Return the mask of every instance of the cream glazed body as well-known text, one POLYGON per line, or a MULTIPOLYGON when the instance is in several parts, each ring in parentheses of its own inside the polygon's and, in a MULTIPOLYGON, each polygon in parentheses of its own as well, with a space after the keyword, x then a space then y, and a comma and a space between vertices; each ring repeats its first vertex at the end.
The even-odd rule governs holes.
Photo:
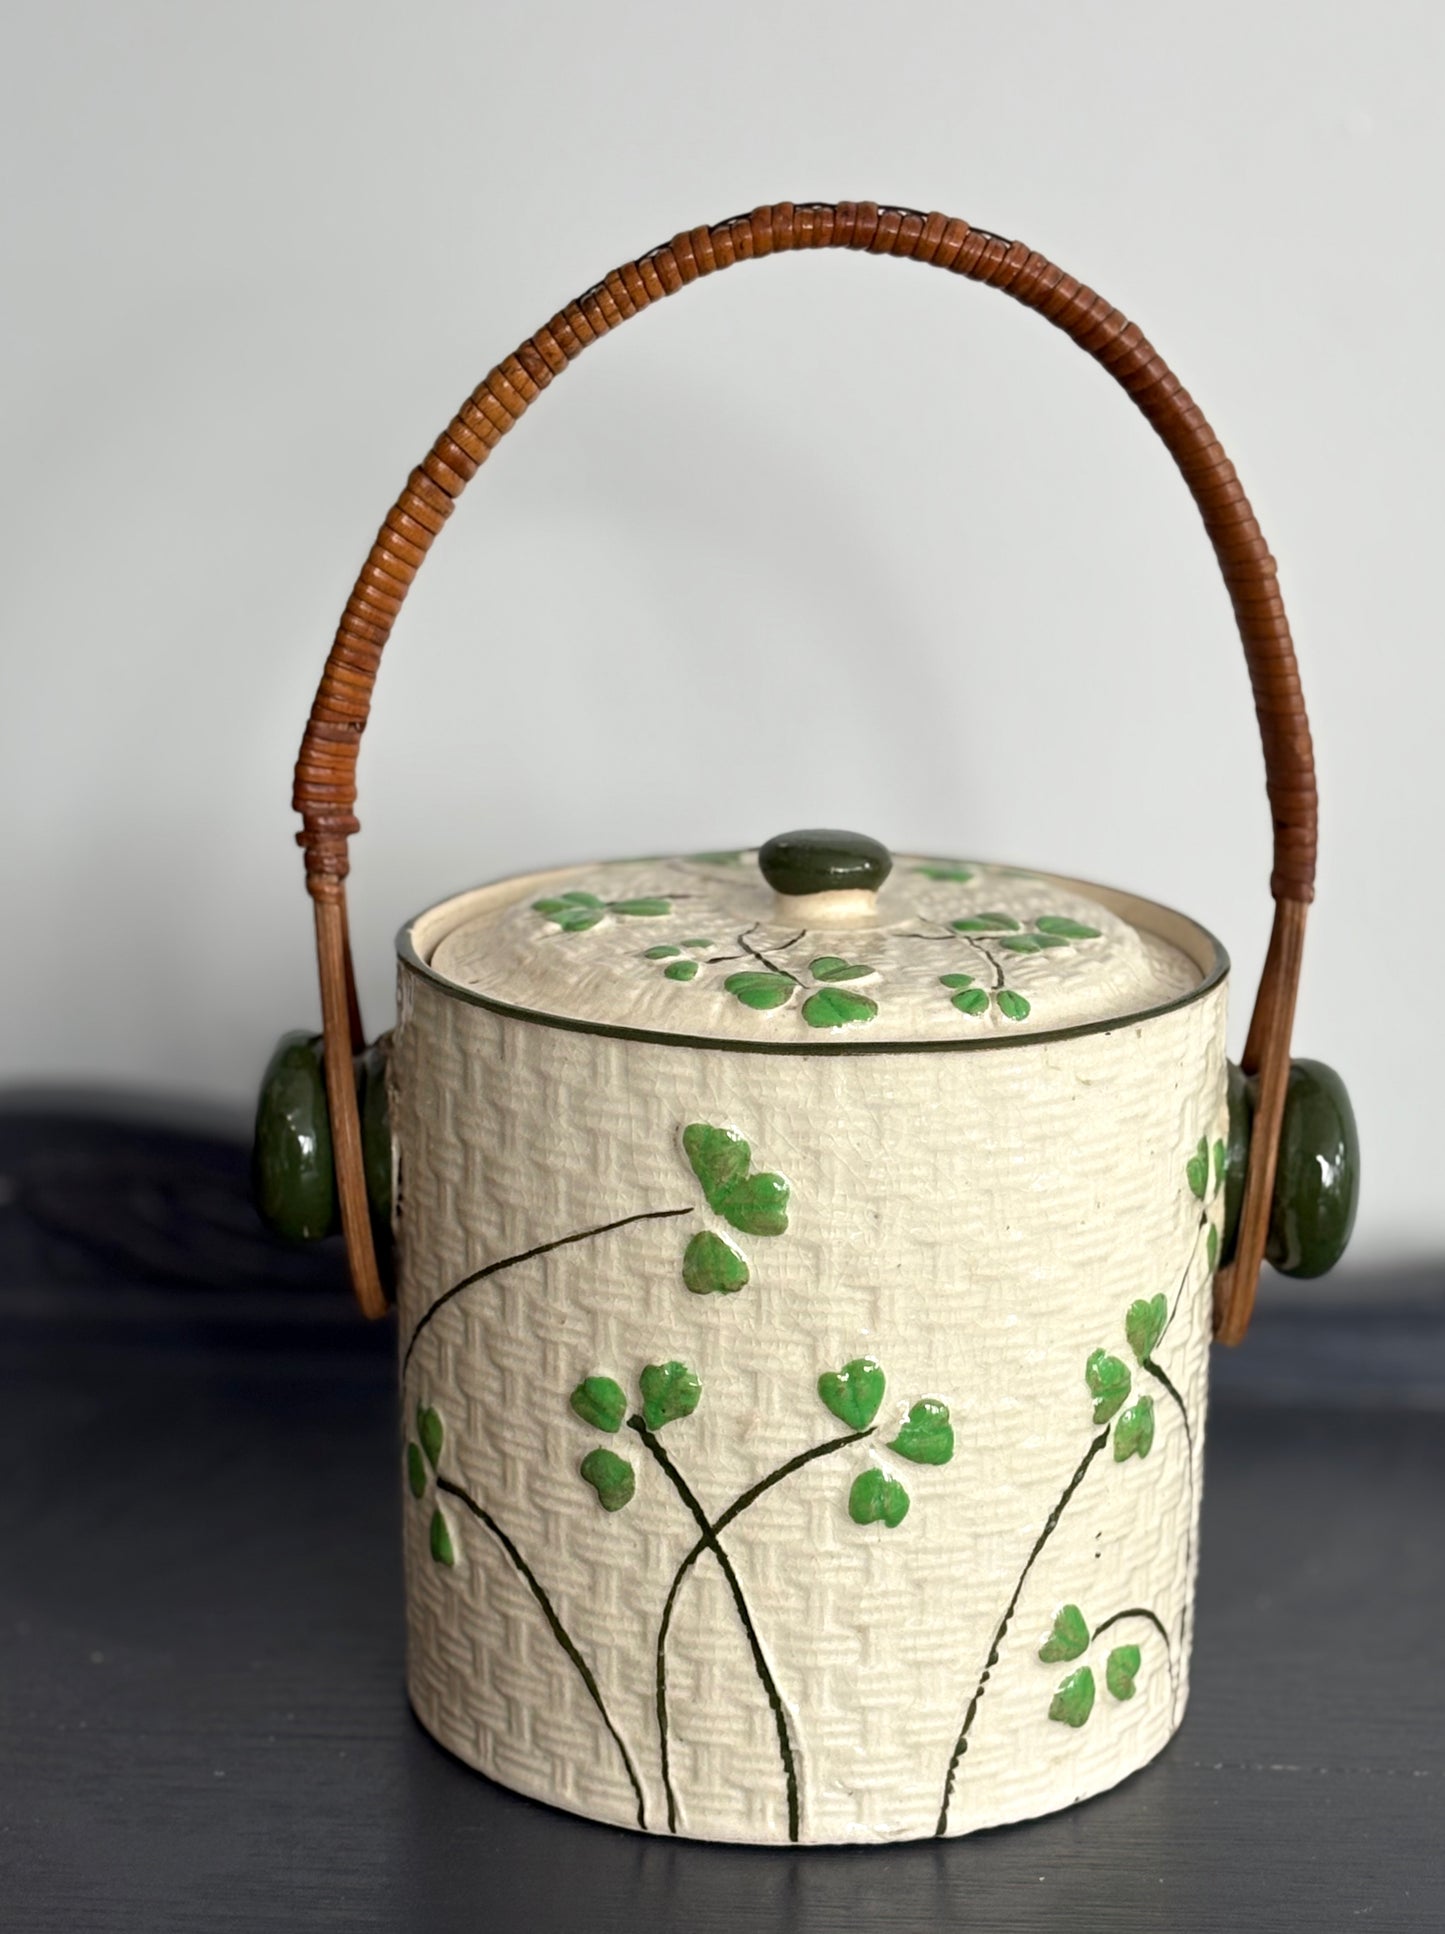
POLYGON ((620 1826, 753 1843, 873 1842, 970 1831, 1051 1811, 1109 1787, 1157 1754, 1181 1720, 1187 1693, 1214 1262, 1223 1210, 1225 966, 1202 929, 1144 903, 1029 874, 932 881, 920 862, 906 915, 885 923, 909 960, 947 926, 981 971, 941 939, 924 976, 939 1007, 1035 965, 1058 977, 1064 946, 1000 953, 997 936, 1077 930, 1075 971, 1103 977, 1110 921, 1140 936, 1161 998, 1136 1014, 1049 1026, 1053 980, 1033 979, 1027 1026, 964 999, 941 1032, 865 1045, 894 992, 889 933, 809 936, 779 954, 765 925, 738 929, 796 986, 772 1035, 768 1008, 693 1007, 717 1035, 543 1013, 450 977, 476 922, 521 916, 650 980, 689 959, 727 1007, 716 936, 685 893, 594 892, 540 876, 447 902, 404 935, 392 1084, 403 1389, 410 1698, 424 1725, 456 1755, 515 1790, 620 1826), (864 1024, 802 1022, 809 989, 874 988, 864 1024), (568 933, 557 916, 591 902, 614 910, 568 933))

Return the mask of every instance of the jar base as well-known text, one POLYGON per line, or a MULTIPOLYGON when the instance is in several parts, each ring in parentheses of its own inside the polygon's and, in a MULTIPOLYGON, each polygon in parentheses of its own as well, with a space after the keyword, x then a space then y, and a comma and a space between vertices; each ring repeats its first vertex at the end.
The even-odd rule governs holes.
POLYGON ((412 1715, 431 1742, 470 1773, 515 1796, 598 1826, 616 1828, 646 1837, 708 1845, 726 1845, 767 1849, 815 1849, 900 1845, 963 1839, 999 1828, 1022 1825, 1082 1806, 1107 1794, 1149 1768, 1174 1741, 1187 1712, 1187 1690, 1167 1731, 1142 1754, 1083 1791, 1039 1805, 1019 1806, 1005 1802, 995 1810, 985 1806, 958 1813, 959 1822, 940 1836, 935 1824, 912 1824, 893 1829, 860 1826, 854 1833, 809 1835, 805 1821, 796 1841, 790 1841, 785 1832, 765 1835, 702 1830, 680 1819, 675 1832, 667 1828, 662 1807, 644 1806, 644 1819, 545 1787, 542 1782, 503 1777, 445 1734, 445 1726, 432 1724, 410 1683, 406 1691, 412 1715))

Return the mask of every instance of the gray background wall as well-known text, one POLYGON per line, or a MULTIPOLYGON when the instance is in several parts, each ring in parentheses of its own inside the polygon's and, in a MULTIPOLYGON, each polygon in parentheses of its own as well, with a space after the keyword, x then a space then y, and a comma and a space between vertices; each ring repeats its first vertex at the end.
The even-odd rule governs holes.
MULTIPOLYGON (((371 534, 411 466, 487 366, 596 275, 677 230, 775 197, 873 197, 953 212, 1041 247, 1137 317, 1200 400, 1236 459, 1282 567, 1318 735, 1324 813, 1321 882, 1297 1041, 1348 1072, 1369 1157, 1358 1254, 1397 1261, 1445 1249, 1438 1148, 1442 672, 1434 557, 1442 510, 1438 366, 1441 14, 1432 4, 1078 4, 490 4, 47 2, 10 7, 0 78, 5 339, 0 794, 6 927, 0 1076, 127 1082, 240 1101, 278 1031, 315 1015, 307 913, 288 804, 289 766, 330 632, 371 534)), ((488 875, 575 856, 752 842, 793 823, 854 823, 900 845, 1026 861, 1124 884, 1186 907, 1223 935, 1238 965, 1237 1039, 1268 931, 1268 825, 1246 683, 1224 596, 1186 494, 1143 422, 1069 344, 998 296, 896 264, 813 257, 758 265, 665 305, 584 359, 481 476, 420 580, 388 659, 366 748, 352 909, 373 1027, 386 1016, 392 929, 428 899, 488 875)))

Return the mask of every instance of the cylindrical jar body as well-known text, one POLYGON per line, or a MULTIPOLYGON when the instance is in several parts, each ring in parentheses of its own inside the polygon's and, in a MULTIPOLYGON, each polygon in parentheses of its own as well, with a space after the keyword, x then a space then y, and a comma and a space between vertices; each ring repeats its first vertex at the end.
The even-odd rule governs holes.
POLYGON ((874 1842, 973 1830, 1048 1812, 1107 1788, 1155 1756, 1180 1722, 1187 1691, 1214 1261, 1223 1201, 1214 1146, 1225 1133, 1225 974, 1153 1016, 967 1051, 773 1052, 661 1041, 517 1016, 447 987, 404 953, 393 1069, 410 1696, 422 1724, 461 1759, 517 1791, 616 1824, 745 1843, 874 1842))

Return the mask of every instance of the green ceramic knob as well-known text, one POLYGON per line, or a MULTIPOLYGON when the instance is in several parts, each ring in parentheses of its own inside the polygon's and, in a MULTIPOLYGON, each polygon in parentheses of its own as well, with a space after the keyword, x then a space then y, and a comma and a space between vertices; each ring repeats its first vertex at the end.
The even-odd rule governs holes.
MULTIPOLYGON (((339 1232, 340 1224, 321 1035, 292 1031, 281 1038, 263 1077, 256 1118, 252 1162, 253 1197, 262 1219, 275 1232, 293 1241, 315 1241, 339 1232)), ((387 1035, 354 1058, 368 1198, 373 1217, 383 1225, 390 1222, 391 1152, 386 1083, 390 1039, 387 1035)))
POLYGON ((852 891, 877 892, 892 870, 892 857, 885 846, 866 835, 833 829, 813 829, 789 832, 769 839, 759 851, 758 863, 765 880, 781 895, 796 897, 825 892, 852 891))
MULTIPOLYGON (((1358 1199, 1359 1145, 1353 1109, 1341 1077, 1324 1063, 1303 1059, 1291 1062, 1266 1248, 1267 1259, 1280 1274, 1299 1279, 1319 1277, 1333 1268, 1345 1252, 1353 1227, 1358 1199)), ((1233 1259, 1257 1092, 1256 1081, 1229 1065, 1229 1133, 1222 1256, 1233 1259)))

